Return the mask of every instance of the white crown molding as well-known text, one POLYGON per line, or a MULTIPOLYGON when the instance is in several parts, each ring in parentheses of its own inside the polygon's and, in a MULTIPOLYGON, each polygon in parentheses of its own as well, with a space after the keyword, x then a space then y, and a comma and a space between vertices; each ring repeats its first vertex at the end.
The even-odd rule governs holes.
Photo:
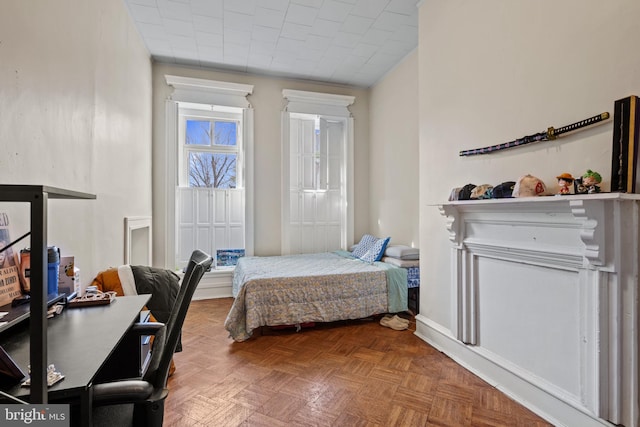
POLYGON ((313 114, 320 114, 347 117, 351 117, 351 113, 347 108, 355 102, 355 97, 351 96, 304 91, 283 89, 283 97, 289 102, 285 107, 285 111, 290 112, 313 114))
POLYGON ((215 105, 222 105, 243 108, 250 108, 251 106, 247 98, 253 91, 254 85, 249 85, 204 79, 170 75, 165 75, 166 84, 175 88, 169 99, 176 101, 203 103, 215 105))

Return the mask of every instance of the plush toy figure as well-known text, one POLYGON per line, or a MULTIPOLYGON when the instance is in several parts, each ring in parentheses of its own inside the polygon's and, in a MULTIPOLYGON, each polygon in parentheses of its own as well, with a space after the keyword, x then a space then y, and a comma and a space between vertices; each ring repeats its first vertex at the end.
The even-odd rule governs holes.
POLYGON ((575 189, 577 194, 592 194, 600 192, 600 188, 598 184, 602 183, 602 178, 600 174, 589 169, 582 177, 576 180, 575 189))
POLYGON ((570 173, 563 173, 557 177, 559 189, 557 195, 566 195, 571 194, 571 187, 574 183, 574 179, 570 173))
POLYGON ((518 179, 517 183, 514 187, 512 195, 514 197, 528 197, 539 196, 543 195, 546 191, 546 187, 542 180, 534 176, 527 174, 518 179))

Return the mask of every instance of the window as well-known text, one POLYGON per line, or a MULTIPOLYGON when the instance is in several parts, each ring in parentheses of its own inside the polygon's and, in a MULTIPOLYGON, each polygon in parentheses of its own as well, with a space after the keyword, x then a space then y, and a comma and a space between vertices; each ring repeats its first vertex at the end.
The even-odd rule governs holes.
POLYGON ((178 261, 180 265, 186 261, 195 247, 213 254, 222 249, 245 249, 245 196, 242 173, 243 166, 242 109, 224 108, 208 105, 179 103, 179 144, 181 153, 179 164, 179 185, 177 189, 177 239, 178 261))
POLYGON ((180 116, 184 123, 180 126, 183 151, 182 174, 181 185, 192 187, 225 188, 236 188, 242 186, 238 166, 241 161, 241 137, 239 131, 242 118, 241 111, 234 115, 211 112, 209 115, 188 109, 180 108, 180 116))
POLYGON ((289 102, 283 115, 283 157, 283 164, 289 164, 288 173, 284 173, 282 237, 283 254, 321 252, 347 248, 353 241, 353 195, 352 170, 353 154, 352 119, 346 107, 353 102, 353 97, 286 90, 282 93, 289 102))

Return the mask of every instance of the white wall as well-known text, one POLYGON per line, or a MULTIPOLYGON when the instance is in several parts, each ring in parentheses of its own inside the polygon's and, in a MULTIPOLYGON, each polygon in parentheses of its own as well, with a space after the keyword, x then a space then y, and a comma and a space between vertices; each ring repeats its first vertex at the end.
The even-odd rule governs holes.
POLYGON ((166 84, 165 74, 254 85, 253 94, 247 97, 254 109, 254 148, 255 216, 254 251, 256 255, 280 255, 281 248, 281 114, 285 101, 282 96, 282 89, 290 89, 356 96, 355 102, 349 109, 354 117, 355 151, 355 236, 368 232, 369 184, 369 167, 368 122, 369 96, 367 90, 293 80, 218 71, 209 69, 192 68, 161 63, 155 63, 153 67, 153 81, 154 97, 153 106, 154 128, 153 132, 154 192, 154 264, 164 264, 165 254, 165 241, 161 231, 165 221, 166 201, 164 197, 165 179, 173 179, 165 175, 165 101, 173 89, 166 84))
POLYGON ((421 225, 420 244, 422 253, 421 268, 423 275, 421 286, 421 314, 447 329, 451 322, 450 250, 444 219, 433 205, 446 201, 451 189, 469 183, 494 185, 530 173, 544 180, 550 190, 555 190, 555 177, 564 171, 579 176, 589 168, 600 172, 604 179, 603 190, 609 190, 612 136, 612 121, 556 140, 474 157, 458 157, 459 150, 496 144, 544 130, 549 126, 559 127, 608 110, 612 115, 614 101, 632 94, 640 94, 640 57, 637 53, 637 23, 640 16, 640 1, 630 0, 603 3, 592 0, 571 0, 560 2, 550 0, 509 2, 490 0, 481 2, 457 0, 428 0, 420 8, 419 33, 420 219, 421 225))
MULTIPOLYGON (((29 0, 2 0, 0 6, 0 184, 41 184, 96 194, 97 199, 92 201, 50 201, 48 242, 60 247, 63 255, 75 255, 83 284, 89 283, 98 271, 123 262, 124 250, 123 220, 126 215, 151 215, 151 61, 121 0, 29 0)), ((14 226, 12 237, 17 237, 30 229, 28 215, 23 206, 6 206, 14 226)), ((17 248, 29 246, 21 242, 17 248)))
POLYGON ((369 181, 369 217, 370 233, 382 237, 391 236, 390 244, 402 244, 418 247, 419 241, 419 213, 418 132, 418 51, 417 48, 372 88, 370 94, 369 131, 370 138, 369 181))

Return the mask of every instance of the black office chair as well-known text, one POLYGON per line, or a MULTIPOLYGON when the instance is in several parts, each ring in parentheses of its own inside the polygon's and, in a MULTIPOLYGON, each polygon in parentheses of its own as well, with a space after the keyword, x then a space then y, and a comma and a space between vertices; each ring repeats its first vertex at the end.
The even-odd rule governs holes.
POLYGON ((195 250, 191 256, 178 295, 166 324, 143 323, 135 325, 134 329, 142 335, 155 335, 150 364, 143 378, 126 379, 93 385, 93 413, 94 425, 125 426, 162 426, 164 413, 164 402, 169 392, 166 386, 171 362, 194 291, 205 272, 209 269, 213 261, 211 256, 199 250, 195 250))

